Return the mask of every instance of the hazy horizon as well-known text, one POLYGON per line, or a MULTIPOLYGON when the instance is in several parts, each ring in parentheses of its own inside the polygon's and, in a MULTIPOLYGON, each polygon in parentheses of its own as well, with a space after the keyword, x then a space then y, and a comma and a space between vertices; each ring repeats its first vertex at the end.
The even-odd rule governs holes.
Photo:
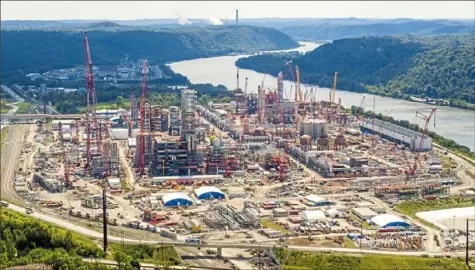
POLYGON ((39 20, 46 21, 69 20, 129 20, 184 19, 207 20, 215 18, 227 20, 235 18, 235 10, 239 9, 239 19, 340 19, 347 18, 370 19, 415 19, 434 20, 438 19, 455 20, 469 20, 474 18, 475 3, 471 1, 356 1, 343 2, 278 1, 274 2, 266 1, 255 1, 251 2, 239 1, 184 1, 180 2, 126 1, 80 1, 76 2, 46 1, 10 1, 1 3, 1 21, 24 20, 39 20))

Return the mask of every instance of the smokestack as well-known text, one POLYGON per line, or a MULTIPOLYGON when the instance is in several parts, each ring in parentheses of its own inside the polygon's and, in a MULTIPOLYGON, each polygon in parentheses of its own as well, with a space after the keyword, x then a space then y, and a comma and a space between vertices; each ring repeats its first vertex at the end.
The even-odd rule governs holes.
POLYGON ((239 12, 237 8, 236 11, 236 26, 239 22, 239 12))

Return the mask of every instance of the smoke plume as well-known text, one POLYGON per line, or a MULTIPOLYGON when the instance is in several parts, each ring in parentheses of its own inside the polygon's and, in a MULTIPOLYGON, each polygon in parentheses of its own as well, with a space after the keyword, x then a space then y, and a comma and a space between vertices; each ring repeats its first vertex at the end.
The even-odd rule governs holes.
POLYGON ((175 13, 176 17, 177 15, 178 22, 181 26, 182 25, 192 24, 192 22, 188 20, 188 19, 184 17, 180 14, 179 13, 175 13))
POLYGON ((213 25, 223 25, 223 23, 219 18, 215 17, 211 17, 207 20, 213 25))

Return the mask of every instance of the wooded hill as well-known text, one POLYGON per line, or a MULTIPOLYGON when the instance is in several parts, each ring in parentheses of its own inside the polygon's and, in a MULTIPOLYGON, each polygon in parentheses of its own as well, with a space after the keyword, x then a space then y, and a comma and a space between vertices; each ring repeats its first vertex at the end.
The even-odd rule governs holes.
POLYGON ((316 84, 323 87, 331 87, 334 72, 338 71, 338 88, 346 91, 365 92, 381 95, 408 99, 410 95, 424 97, 439 98, 449 100, 452 106, 471 108, 475 101, 475 91, 473 78, 475 78, 475 64, 473 60, 473 38, 469 35, 447 35, 443 36, 415 37, 411 36, 391 37, 371 37, 351 38, 339 40, 321 46, 303 55, 297 55, 293 53, 259 55, 240 59, 236 63, 237 67, 251 69, 261 72, 267 72, 275 76, 282 70, 288 70, 284 63, 293 59, 293 64, 299 66, 302 80, 306 83, 316 84))
POLYGON ((277 50, 297 47, 298 43, 285 34, 274 29, 252 26, 214 26, 148 30, 142 28, 121 26, 113 23, 96 23, 85 28, 60 29, 56 28, 37 30, 1 30, 1 60, 2 72, 16 70, 20 70, 26 73, 33 72, 44 72, 48 70, 69 67, 84 63, 83 31, 87 30, 90 44, 93 63, 97 65, 103 65, 118 64, 119 60, 127 56, 132 59, 146 58, 152 62, 159 63, 239 53, 252 53, 262 50, 277 50))

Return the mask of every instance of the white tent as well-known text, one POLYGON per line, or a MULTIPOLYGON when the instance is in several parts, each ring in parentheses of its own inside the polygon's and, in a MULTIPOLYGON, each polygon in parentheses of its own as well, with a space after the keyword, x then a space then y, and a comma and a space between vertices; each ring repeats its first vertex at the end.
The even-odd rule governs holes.
POLYGON ((305 220, 310 222, 317 221, 325 220, 326 218, 326 217, 323 211, 319 210, 308 210, 300 213, 300 217, 305 220))

